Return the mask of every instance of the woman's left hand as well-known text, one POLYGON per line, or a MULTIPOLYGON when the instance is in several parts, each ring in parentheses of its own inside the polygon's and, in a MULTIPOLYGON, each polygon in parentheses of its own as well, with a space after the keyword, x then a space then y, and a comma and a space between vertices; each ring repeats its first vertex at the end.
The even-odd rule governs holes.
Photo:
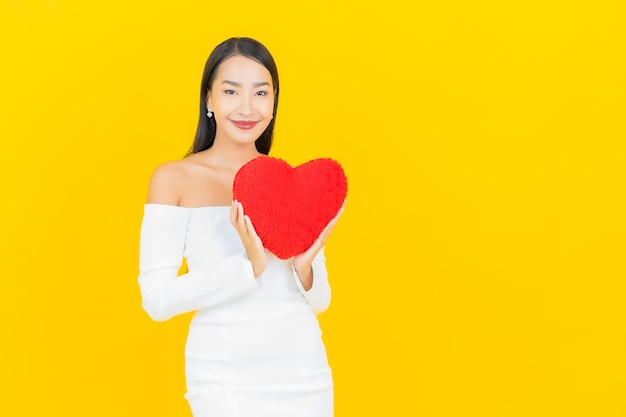
POLYGON ((312 264, 314 259, 318 253, 324 246, 344 210, 345 201, 344 203, 336 215, 327 225, 312 245, 307 250, 293 257, 293 265, 305 290, 309 290, 312 286, 313 279, 312 268, 312 264))

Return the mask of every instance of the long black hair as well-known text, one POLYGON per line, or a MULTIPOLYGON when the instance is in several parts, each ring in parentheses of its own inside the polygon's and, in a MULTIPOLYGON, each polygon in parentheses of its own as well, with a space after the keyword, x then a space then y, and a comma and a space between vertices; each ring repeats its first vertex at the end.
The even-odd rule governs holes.
POLYGON ((199 118, 198 125, 193 145, 186 156, 208 149, 213 145, 216 132, 216 119, 207 117, 207 95, 211 87, 220 64, 226 59, 236 55, 240 55, 255 60, 268 69, 271 75, 274 91, 274 100, 273 117, 266 129, 255 142, 257 150, 261 153, 267 155, 271 148, 279 95, 279 82, 277 68, 274 60, 268 49, 261 43, 253 39, 245 37, 233 37, 222 42, 214 49, 206 61, 201 84, 199 118))

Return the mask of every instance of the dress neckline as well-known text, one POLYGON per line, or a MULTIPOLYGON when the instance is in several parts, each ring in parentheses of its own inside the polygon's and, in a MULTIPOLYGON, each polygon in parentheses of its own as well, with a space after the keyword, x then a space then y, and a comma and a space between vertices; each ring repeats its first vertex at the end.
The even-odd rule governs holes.
POLYGON ((146 203, 145 206, 165 207, 174 209, 191 210, 212 209, 230 209, 231 206, 200 206, 194 207, 178 206, 166 204, 152 203, 146 203))

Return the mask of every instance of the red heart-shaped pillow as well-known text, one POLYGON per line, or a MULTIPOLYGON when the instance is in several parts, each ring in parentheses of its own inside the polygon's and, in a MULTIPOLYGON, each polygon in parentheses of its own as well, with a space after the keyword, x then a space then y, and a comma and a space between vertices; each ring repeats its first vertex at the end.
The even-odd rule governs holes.
POLYGON ((286 259, 303 252, 311 246, 329 222, 333 219, 340 209, 347 195, 347 181, 344 171, 339 163, 329 158, 315 159, 293 168, 284 160, 267 156, 260 156, 245 164, 236 174, 233 186, 233 198, 243 204, 245 214, 249 216, 265 248, 281 259, 286 259))

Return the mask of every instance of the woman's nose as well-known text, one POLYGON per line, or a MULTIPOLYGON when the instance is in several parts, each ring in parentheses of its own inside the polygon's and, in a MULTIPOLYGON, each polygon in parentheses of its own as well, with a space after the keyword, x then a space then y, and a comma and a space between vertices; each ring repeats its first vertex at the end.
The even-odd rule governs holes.
POLYGON ((250 97, 246 95, 242 95, 241 98, 239 108, 239 113, 243 115, 248 115, 252 113, 252 105, 250 97))

